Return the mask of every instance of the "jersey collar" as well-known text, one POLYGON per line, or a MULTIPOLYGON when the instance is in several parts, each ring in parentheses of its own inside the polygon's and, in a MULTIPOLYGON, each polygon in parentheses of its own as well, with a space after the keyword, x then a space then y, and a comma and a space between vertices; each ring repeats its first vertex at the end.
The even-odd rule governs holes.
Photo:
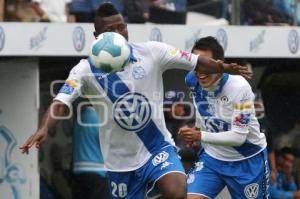
POLYGON ((223 73, 221 78, 216 87, 213 91, 208 91, 202 88, 198 82, 198 84, 200 89, 202 93, 202 96, 216 97, 218 95, 222 92, 224 86, 228 80, 229 76, 229 74, 225 73, 223 73))
POLYGON ((136 62, 137 60, 134 56, 133 51, 133 47, 129 44, 128 44, 130 48, 130 53, 129 62, 136 62))

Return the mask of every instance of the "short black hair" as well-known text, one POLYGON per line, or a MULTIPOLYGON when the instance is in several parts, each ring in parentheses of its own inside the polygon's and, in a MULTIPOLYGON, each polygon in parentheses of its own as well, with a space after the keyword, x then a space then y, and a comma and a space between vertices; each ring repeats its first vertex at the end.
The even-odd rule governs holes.
POLYGON ((207 36, 209 37, 206 37, 196 40, 192 49, 192 53, 195 50, 202 50, 206 51, 208 50, 212 52, 213 58, 213 59, 220 60, 224 60, 224 52, 223 48, 220 44, 217 39, 211 36, 207 36))
POLYGON ((104 2, 106 3, 101 4, 97 10, 95 14, 96 16, 101 17, 109 17, 115 15, 120 14, 118 10, 115 8, 113 4, 109 2, 104 2))
POLYGON ((283 147, 282 149, 281 147, 281 152, 284 154, 289 154, 294 155, 293 151, 291 147, 283 147))

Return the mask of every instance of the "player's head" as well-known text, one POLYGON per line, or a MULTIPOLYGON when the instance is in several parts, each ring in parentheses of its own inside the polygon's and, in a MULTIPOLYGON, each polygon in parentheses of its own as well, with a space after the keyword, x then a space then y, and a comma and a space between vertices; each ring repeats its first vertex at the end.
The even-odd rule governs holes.
POLYGON ((127 25, 124 20, 123 17, 115 7, 110 3, 103 3, 97 10, 95 14, 94 28, 95 28, 94 36, 96 37, 100 34, 104 32, 116 32, 122 35, 128 40, 128 34, 127 25))
MULTIPOLYGON (((224 51, 222 47, 219 43, 214 37, 209 36, 200 39, 196 41, 192 49, 192 53, 197 54, 202 56, 206 56, 217 60, 224 60, 224 51)), ((221 75, 219 74, 214 74, 208 75, 197 73, 196 74, 197 78, 199 82, 202 87, 207 88, 213 85, 216 81, 220 79, 221 75)))

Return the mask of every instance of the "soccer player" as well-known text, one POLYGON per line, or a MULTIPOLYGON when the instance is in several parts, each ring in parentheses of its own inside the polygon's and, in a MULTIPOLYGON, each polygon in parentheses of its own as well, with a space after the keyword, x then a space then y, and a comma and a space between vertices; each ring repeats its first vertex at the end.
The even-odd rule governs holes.
MULTIPOLYGON (((143 199, 146 193, 146 189, 150 189, 156 184, 165 199, 181 199, 186 198, 186 177, 181 164, 177 156, 173 141, 170 134, 166 129, 163 114, 163 91, 162 72, 170 68, 180 68, 188 70, 197 70, 203 73, 215 73, 230 72, 247 76, 251 74, 246 68, 235 64, 227 64, 178 50, 164 43, 152 42, 144 43, 131 43, 131 56, 130 61, 120 72, 105 74, 91 64, 90 59, 83 59, 70 71, 70 75, 49 109, 45 114, 37 131, 20 148, 23 153, 28 153, 30 147, 35 144, 37 148, 45 141, 49 128, 55 125, 59 118, 53 116, 63 116, 67 107, 71 106, 72 101, 81 94, 85 94, 93 105, 102 121, 107 121, 101 126, 100 145, 110 182, 111 198, 143 199)), ((122 16, 111 4, 106 3, 101 5, 97 11, 94 24, 95 28, 95 37, 104 32, 116 32, 128 39, 128 32, 122 16)))
MULTIPOLYGON (((233 76, 225 73, 208 75, 196 70, 195 72, 189 72, 186 77, 186 83, 192 92, 196 110, 196 122, 195 127, 189 128, 181 128, 179 134, 189 143, 201 141, 203 149, 199 155, 199 160, 188 176, 188 199, 198 199, 215 198, 226 185, 233 199, 234 198, 268 198, 267 187, 268 189, 268 167, 266 146, 267 144, 264 134, 259 132, 259 125, 255 116, 254 101, 254 95, 248 82, 242 76, 233 76)), ((223 49, 216 39, 212 37, 205 37, 195 42, 192 52, 201 56, 205 56, 220 60, 224 60, 224 53, 223 49)))

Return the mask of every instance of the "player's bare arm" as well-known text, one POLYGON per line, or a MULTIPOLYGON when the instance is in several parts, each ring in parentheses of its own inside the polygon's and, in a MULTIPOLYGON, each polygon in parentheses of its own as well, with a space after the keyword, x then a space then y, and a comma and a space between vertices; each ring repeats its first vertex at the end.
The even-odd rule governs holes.
POLYGON ((252 73, 247 66, 241 66, 235 63, 227 64, 220 60, 217 61, 211 58, 203 56, 199 56, 196 68, 195 70, 199 72, 200 73, 206 74, 221 73, 227 73, 235 75, 241 75, 247 79, 249 79, 252 77, 252 73))
POLYGON ((27 139, 27 141, 18 149, 20 149, 22 153, 26 153, 27 154, 29 153, 29 149, 35 144, 36 148, 39 148, 41 144, 45 142, 47 138, 48 132, 49 129, 55 126, 58 120, 57 118, 61 117, 65 114, 66 106, 66 105, 61 102, 57 101, 54 101, 50 106, 47 111, 43 116, 41 123, 37 131, 27 139), (55 116, 57 117, 52 117, 55 116))

